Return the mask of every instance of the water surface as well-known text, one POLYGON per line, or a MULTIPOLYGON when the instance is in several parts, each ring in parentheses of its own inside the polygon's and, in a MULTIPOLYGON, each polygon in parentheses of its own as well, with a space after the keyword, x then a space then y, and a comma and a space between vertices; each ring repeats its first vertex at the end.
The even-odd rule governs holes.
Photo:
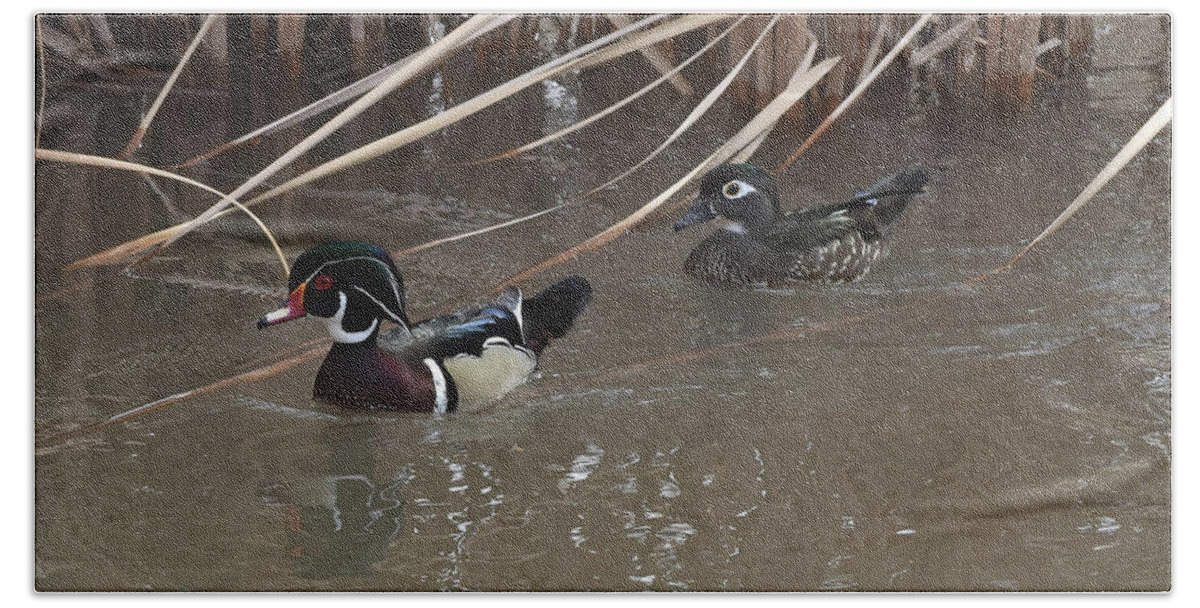
MULTIPOLYGON (((570 272, 587 275, 597 295, 570 335, 547 350, 539 376, 492 407, 443 417, 345 412, 309 399, 318 359, 39 450, 36 457, 36 584, 40 590, 191 590, 1162 590, 1170 587, 1171 350, 1170 132, 1163 133, 1074 219, 1015 268, 970 289, 962 281, 1003 264, 1056 216, 1169 94, 1169 35, 1159 17, 1098 17, 1093 63, 1083 74, 1039 82, 1034 108, 1025 116, 1000 116, 977 104, 909 105, 903 79, 884 80, 783 177, 787 208, 843 197, 901 166, 921 162, 936 174, 930 193, 908 208, 891 257, 861 282, 849 285, 746 290, 708 286, 682 274, 682 261, 707 230, 671 233, 669 214, 656 216, 613 243, 529 280, 534 289, 570 272)), ((159 183, 170 204, 132 174, 44 163, 37 166, 36 436, 39 441, 296 354, 324 328, 304 321, 257 332, 252 324, 286 295, 278 264, 250 223, 235 217, 184 239, 129 277, 112 268, 63 272, 63 264, 197 213, 212 201, 187 187, 159 183)), ((408 149, 260 207, 291 255, 334 236, 368 239, 395 250, 545 208, 607 179, 650 151, 691 108, 668 88, 639 108, 521 160, 470 169, 438 169, 539 137, 547 86, 408 149), (512 125, 512 112, 536 118, 512 125)), ((656 195, 738 127, 734 112, 719 110, 661 160, 601 196, 519 227, 401 258, 413 318, 437 314, 482 298, 496 283, 602 230, 656 195)), ((56 90, 42 146, 115 157, 136 125, 148 95, 83 81, 56 90)), ((143 152, 151 163, 172 164, 243 132, 236 99, 204 97, 199 86, 167 103, 143 152)), ((229 191, 289 145, 273 142, 215 161, 196 175, 229 191)), ((768 167, 785 158, 805 133, 778 131, 755 159, 768 167)), ((601 108, 585 72, 574 83, 580 117, 601 108)), ((345 141, 393 130, 405 119, 380 113, 345 141)), ((631 56, 631 88, 651 77, 631 56)))

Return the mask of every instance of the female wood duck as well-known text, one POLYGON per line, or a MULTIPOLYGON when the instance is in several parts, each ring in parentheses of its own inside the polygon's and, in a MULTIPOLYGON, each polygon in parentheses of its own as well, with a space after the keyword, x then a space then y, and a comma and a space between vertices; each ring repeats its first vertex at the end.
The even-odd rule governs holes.
POLYGON ((404 309, 403 279, 388 253, 380 247, 358 242, 329 242, 309 248, 297 260, 289 275, 288 304, 257 321, 260 328, 311 315, 324 321, 335 343, 318 371, 313 390, 314 399, 345 407, 410 411, 453 412, 460 404, 475 405, 497 399, 524 382, 536 366, 538 356, 551 340, 562 337, 591 299, 591 287, 585 278, 570 275, 527 301, 518 288, 508 287, 496 303, 411 324, 404 309), (391 321, 400 327, 380 334, 381 322, 391 321))
POLYGON ((700 243, 690 254, 684 268, 693 275, 715 281, 734 283, 773 284, 785 281, 854 281, 864 276, 875 262, 887 255, 888 239, 892 227, 912 198, 923 191, 929 176, 923 168, 912 167, 886 177, 869 189, 855 194, 849 202, 827 204, 785 213, 780 212, 778 191, 773 179, 765 170, 750 164, 724 164, 704 175, 699 195, 691 209, 674 226, 676 231, 717 218, 724 218, 725 225, 700 243))

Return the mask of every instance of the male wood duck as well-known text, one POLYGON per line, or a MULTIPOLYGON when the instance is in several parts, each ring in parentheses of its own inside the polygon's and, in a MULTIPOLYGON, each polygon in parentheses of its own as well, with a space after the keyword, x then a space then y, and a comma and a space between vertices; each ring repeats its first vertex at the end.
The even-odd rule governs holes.
POLYGON ((591 299, 591 287, 586 279, 571 275, 525 301, 519 288, 507 287, 495 303, 411 324, 405 312, 403 278, 388 253, 380 247, 360 242, 331 242, 317 245, 302 253, 290 271, 288 304, 257 321, 260 328, 311 315, 323 321, 335 342, 317 373, 312 394, 317 400, 349 408, 439 412, 453 412, 460 405, 471 406, 498 399, 526 380, 549 342, 564 335, 591 299), (400 327, 380 334, 383 321, 391 321, 400 327))
POLYGON ((912 167, 886 177, 869 189, 858 192, 847 202, 831 203, 785 213, 780 210, 778 188, 766 170, 750 164, 724 164, 705 174, 694 206, 674 225, 675 231, 721 217, 725 224, 704 240, 691 252, 684 268, 692 274, 713 281, 733 283, 775 284, 787 281, 854 281, 865 275, 874 263, 887 255, 891 229, 912 198, 923 191, 929 176, 925 169, 912 167))

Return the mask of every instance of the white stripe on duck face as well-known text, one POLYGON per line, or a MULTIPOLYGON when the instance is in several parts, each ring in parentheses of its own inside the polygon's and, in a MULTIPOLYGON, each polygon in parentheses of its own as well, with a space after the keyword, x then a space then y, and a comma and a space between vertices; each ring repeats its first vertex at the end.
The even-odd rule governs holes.
POLYGON ((462 353, 443 361, 443 365, 453 379, 458 392, 460 405, 474 406, 498 399, 525 382, 537 365, 537 357, 532 351, 521 346, 515 346, 502 337, 492 336, 485 341, 480 356, 462 353))
POLYGON ((392 320, 403 327, 408 330, 407 325, 403 323, 400 316, 395 312, 391 310, 388 306, 381 302, 366 290, 355 284, 353 288, 365 295, 387 314, 392 320))
POLYGON ((340 304, 338 311, 332 317, 321 319, 326 323, 328 332, 336 342, 347 343, 359 343, 369 338, 378 326, 379 319, 373 319, 371 324, 366 329, 354 332, 348 331, 343 327, 342 322, 346 311, 348 299, 344 292, 338 291, 340 304))
MULTIPOLYGON (((364 260, 372 262, 380 266, 386 273, 396 301, 400 306, 403 306, 403 299, 400 291, 398 278, 394 275, 388 265, 382 261, 373 257, 365 256, 356 256, 352 257, 328 261, 322 264, 307 277, 304 282, 307 283, 311 281, 324 270, 326 266, 347 262, 364 260)), ((405 325, 397 313, 381 303, 375 298, 365 291, 360 288, 359 289, 365 293, 373 300, 397 323, 405 325)))

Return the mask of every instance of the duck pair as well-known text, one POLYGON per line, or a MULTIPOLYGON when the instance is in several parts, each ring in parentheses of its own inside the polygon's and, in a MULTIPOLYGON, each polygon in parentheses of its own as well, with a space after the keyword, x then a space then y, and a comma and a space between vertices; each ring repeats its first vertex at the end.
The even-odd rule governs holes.
MULTIPOLYGON (((260 328, 308 316, 321 319, 335 342, 318 371, 312 395, 318 400, 347 408, 453 413, 461 404, 475 405, 498 399, 524 382, 537 366, 538 357, 551 341, 563 337, 592 298, 592 289, 585 278, 572 274, 527 300, 519 288, 507 287, 495 303, 411 324, 405 309, 403 280, 388 252, 379 247, 359 242, 332 242, 313 246, 298 258, 289 275, 289 296, 285 306, 259 319, 260 328), (390 321, 399 327, 381 333, 382 323, 390 321)), ((703 177, 700 193, 692 208, 675 225, 676 230, 717 219, 724 224, 693 250, 684 267, 693 275, 712 281, 742 284, 768 284, 786 281, 854 281, 865 275, 874 263, 886 256, 891 228, 911 199, 923 191, 929 175, 922 168, 910 168, 887 177, 868 190, 858 192, 847 202, 828 204, 786 213, 780 211, 778 190, 769 174, 751 164, 724 164, 703 177)))

